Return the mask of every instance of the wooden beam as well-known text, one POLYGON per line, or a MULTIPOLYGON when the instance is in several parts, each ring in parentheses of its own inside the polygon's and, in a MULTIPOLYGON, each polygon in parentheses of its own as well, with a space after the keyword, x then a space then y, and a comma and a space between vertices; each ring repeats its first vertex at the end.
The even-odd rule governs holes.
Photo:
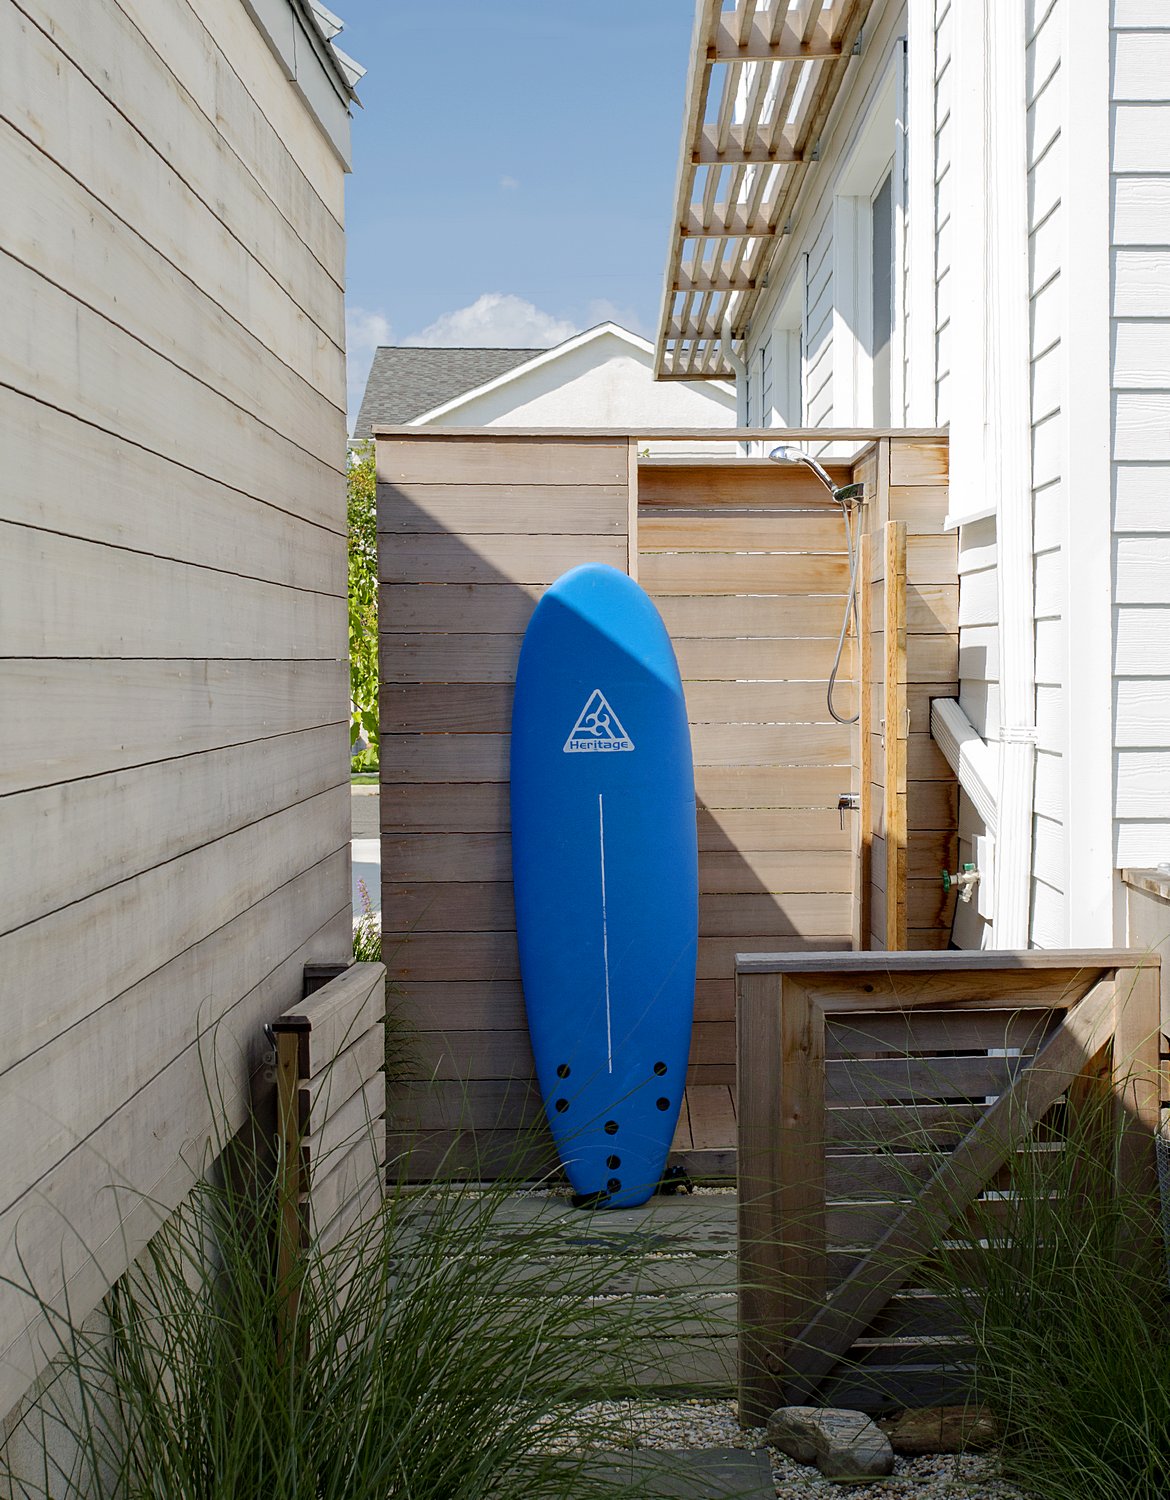
POLYGON ((803 161, 803 153, 796 148, 787 132, 782 132, 774 143, 756 142, 748 149, 745 140, 745 126, 732 124, 726 131, 726 145, 721 147, 719 125, 706 124, 703 128, 691 153, 691 164, 715 164, 720 165, 793 163, 803 161))
POLYGON ((725 63, 756 61, 768 62, 799 61, 820 58, 835 58, 841 55, 841 41, 834 39, 822 16, 806 41, 801 31, 786 20, 777 36, 774 40, 771 34, 772 21, 770 12, 755 19, 741 41, 734 13, 725 13, 707 50, 708 61, 725 63))
POLYGON ((739 291, 750 291, 756 289, 754 280, 744 278, 734 279, 723 273, 706 273, 700 272, 692 275, 678 274, 674 281, 673 290, 677 292, 739 291))
POLYGON ((715 204, 710 213, 705 213, 701 207, 692 205, 678 229, 681 237, 724 237, 775 238, 783 232, 764 215, 748 216, 742 204, 721 202, 715 204))

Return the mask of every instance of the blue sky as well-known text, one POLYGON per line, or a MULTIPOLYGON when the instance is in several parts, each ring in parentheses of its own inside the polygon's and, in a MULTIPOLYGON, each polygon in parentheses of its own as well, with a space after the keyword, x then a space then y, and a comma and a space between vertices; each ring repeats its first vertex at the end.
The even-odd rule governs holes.
POLYGON ((330 0, 347 25, 337 44, 369 70, 359 89, 364 109, 354 111, 354 174, 347 180, 349 379, 352 416, 377 343, 548 345, 608 317, 653 338, 665 263, 693 6, 685 0, 330 0))

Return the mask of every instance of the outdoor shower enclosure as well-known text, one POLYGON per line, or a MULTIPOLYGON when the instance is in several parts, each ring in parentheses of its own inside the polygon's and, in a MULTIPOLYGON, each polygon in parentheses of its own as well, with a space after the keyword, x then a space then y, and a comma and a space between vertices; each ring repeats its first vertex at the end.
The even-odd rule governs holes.
POLYGON ((735 954, 947 946, 952 912, 939 876, 957 864, 957 784, 930 735, 930 699, 957 694, 957 537, 942 528, 947 509, 947 436, 934 431, 573 432, 396 428, 377 431, 381 660, 381 805, 384 954, 402 1011, 418 1034, 409 1081, 390 1098, 391 1144, 410 1138, 414 1174, 446 1163, 485 1177, 531 1141, 539 1117, 517 960, 510 873, 508 761, 512 683, 524 628, 541 591, 572 565, 598 560, 630 572, 653 597, 676 644, 694 744, 700 861, 700 938, 694 1039, 675 1159, 697 1172, 735 1169, 735 954), (849 639, 835 703, 860 716, 855 726, 833 722, 825 701, 847 589, 848 565, 841 512, 809 470, 726 453, 729 440, 814 444, 836 483, 863 482, 859 633, 849 639), (682 456, 648 455, 677 438, 682 456))

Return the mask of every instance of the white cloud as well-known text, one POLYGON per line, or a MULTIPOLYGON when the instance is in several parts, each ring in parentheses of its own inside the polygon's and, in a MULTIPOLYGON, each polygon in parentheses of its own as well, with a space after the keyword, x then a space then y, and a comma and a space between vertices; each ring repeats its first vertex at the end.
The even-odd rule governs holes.
POLYGON ((404 340, 405 345, 419 347, 552 347, 579 331, 577 325, 541 310, 533 303, 513 294, 490 292, 481 295, 470 305, 442 315, 419 333, 404 340))
POLYGON ((514 191, 519 189, 520 185, 519 181, 515 178, 508 175, 503 175, 499 181, 499 187, 506 191, 514 191))
POLYGON ((382 313, 354 306, 346 306, 347 387, 347 405, 351 427, 359 409, 374 352, 377 346, 391 343, 391 324, 382 313))

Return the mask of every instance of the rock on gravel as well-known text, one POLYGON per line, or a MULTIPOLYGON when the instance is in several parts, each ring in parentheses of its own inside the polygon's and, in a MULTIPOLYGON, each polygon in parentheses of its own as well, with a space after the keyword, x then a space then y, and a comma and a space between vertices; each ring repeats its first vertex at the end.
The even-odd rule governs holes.
POLYGON ((816 1465, 823 1475, 832 1479, 854 1481, 887 1476, 894 1470, 894 1453, 889 1440, 868 1416, 855 1410, 796 1405, 778 1408, 767 1422, 767 1442, 799 1462, 816 1465))
POLYGON ((987 1407, 942 1406, 938 1407, 905 1410, 895 1418, 883 1420, 878 1423, 889 1439, 896 1453, 909 1455, 936 1454, 954 1454, 986 1450, 995 1446, 996 1428, 993 1415, 987 1407))

